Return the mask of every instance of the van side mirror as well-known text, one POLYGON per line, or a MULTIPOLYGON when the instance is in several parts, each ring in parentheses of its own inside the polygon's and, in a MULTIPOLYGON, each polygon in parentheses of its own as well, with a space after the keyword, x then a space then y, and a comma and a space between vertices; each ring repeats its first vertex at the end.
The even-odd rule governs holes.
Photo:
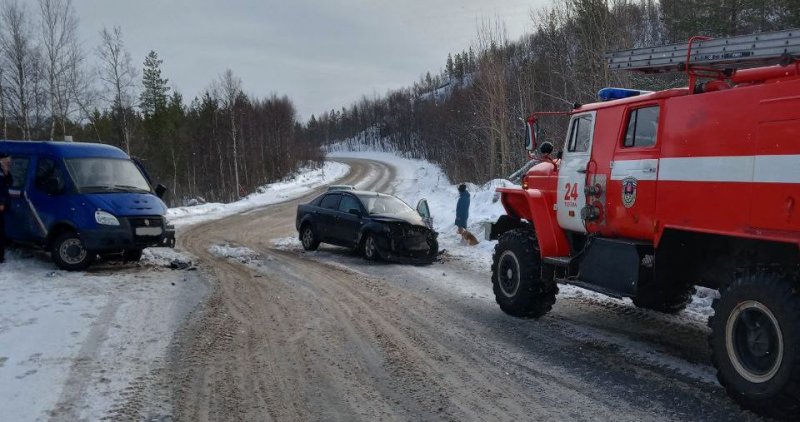
POLYGON ((163 199, 164 196, 167 191, 167 187, 162 184, 158 184, 155 189, 155 193, 158 198, 163 199))

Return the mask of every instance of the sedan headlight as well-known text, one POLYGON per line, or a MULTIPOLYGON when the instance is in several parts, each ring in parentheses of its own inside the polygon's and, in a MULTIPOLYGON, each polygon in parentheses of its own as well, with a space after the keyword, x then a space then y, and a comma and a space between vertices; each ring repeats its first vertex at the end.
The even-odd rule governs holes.
POLYGON ((97 210, 95 213, 95 219, 98 224, 103 225, 115 226, 119 226, 120 224, 119 220, 113 215, 105 211, 97 210))

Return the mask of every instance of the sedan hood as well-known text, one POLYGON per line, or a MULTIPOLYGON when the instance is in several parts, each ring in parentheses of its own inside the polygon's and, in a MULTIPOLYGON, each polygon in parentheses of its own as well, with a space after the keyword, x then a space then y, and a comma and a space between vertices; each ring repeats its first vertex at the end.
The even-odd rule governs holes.
POLYGON ((162 216, 166 214, 167 209, 164 203, 155 195, 143 193, 101 193, 96 194, 85 194, 84 196, 96 207, 111 213, 116 216, 162 216))
POLYGON ((421 217, 417 215, 413 214, 400 215, 398 214, 375 214, 370 216, 370 218, 375 221, 391 223, 394 222, 404 222, 413 225, 418 226, 427 227, 421 217))

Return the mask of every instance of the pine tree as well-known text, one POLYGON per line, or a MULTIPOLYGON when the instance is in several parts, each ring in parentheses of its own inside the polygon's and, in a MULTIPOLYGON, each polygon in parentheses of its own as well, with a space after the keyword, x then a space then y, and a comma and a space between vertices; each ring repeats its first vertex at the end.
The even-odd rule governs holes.
POLYGON ((158 58, 156 51, 152 51, 145 57, 142 82, 143 84, 143 91, 140 97, 140 107, 145 116, 152 116, 165 110, 167 105, 168 92, 170 88, 167 85, 168 79, 162 78, 160 66, 164 61, 158 58))
POLYGON ((464 59, 460 53, 455 55, 454 66, 454 75, 459 81, 462 80, 465 73, 465 66, 464 59))
POLYGON ((446 71, 449 79, 454 77, 454 64, 452 56, 449 52, 448 54, 446 64, 446 71))

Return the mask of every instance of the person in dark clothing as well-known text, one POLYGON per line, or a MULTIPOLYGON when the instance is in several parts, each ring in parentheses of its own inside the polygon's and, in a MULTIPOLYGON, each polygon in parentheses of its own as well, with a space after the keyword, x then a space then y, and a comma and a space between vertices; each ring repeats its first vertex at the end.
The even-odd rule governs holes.
POLYGON ((5 246, 6 242, 5 229, 5 216, 10 207, 10 198, 9 189, 12 184, 12 177, 10 172, 11 166, 11 158, 6 154, 0 153, 0 263, 5 262, 5 246))
POLYGON ((458 188, 459 193, 459 197, 456 208, 456 217, 455 224, 458 228, 458 233, 461 234, 467 227, 470 203, 470 195, 465 184, 461 184, 458 188))

